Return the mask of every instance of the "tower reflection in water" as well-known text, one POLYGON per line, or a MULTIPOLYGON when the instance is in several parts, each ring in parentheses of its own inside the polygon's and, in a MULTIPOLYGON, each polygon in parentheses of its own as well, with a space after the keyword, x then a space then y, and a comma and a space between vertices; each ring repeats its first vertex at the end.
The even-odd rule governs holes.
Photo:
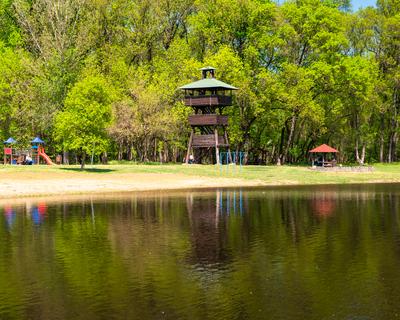
POLYGON ((244 215, 244 203, 242 191, 217 190, 214 198, 207 193, 199 193, 191 192, 186 195, 187 210, 190 224, 190 228, 192 247, 191 263, 206 265, 212 265, 226 262, 230 260, 230 253, 227 245, 228 241, 227 222, 230 215, 244 215))

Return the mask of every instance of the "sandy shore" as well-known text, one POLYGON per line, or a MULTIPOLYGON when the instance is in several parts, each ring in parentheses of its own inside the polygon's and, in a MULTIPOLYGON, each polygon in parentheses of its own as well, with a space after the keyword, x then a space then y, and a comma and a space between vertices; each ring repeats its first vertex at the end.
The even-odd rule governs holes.
POLYGON ((0 178, 0 199, 13 198, 47 196, 56 196, 79 194, 94 194, 139 191, 168 190, 223 187, 246 186, 260 186, 265 184, 261 181, 230 178, 191 176, 180 174, 135 173, 130 173, 92 176, 83 174, 82 175, 76 174, 70 176, 66 174, 56 174, 58 175, 47 174, 39 175, 38 173, 18 174, 13 173, 9 175, 3 174, 0 178))

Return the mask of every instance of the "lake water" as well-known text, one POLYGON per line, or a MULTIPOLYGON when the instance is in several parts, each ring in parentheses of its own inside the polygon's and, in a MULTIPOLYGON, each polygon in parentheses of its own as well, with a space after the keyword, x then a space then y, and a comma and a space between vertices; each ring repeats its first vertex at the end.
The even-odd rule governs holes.
POLYGON ((184 192, 127 195, 123 197, 86 198, 61 202, 32 200, 15 204, 0 202, 0 319, 275 319, 400 319, 400 185, 370 185, 363 186, 284 187, 271 189, 190 191, 184 192))

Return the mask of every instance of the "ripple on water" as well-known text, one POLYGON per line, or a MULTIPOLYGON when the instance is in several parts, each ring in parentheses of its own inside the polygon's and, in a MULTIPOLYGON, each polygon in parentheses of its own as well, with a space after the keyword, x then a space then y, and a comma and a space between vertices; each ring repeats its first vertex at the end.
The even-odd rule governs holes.
POLYGON ((33 317, 47 319, 233 319, 393 319, 399 314, 400 276, 398 269, 400 262, 399 198, 396 190, 390 188, 341 190, 329 187, 313 188, 244 191, 222 190, 202 192, 188 192, 178 196, 133 197, 112 201, 93 201, 89 199, 76 202, 46 204, 33 202, 21 206, 0 208, 0 319, 28 319, 33 317))

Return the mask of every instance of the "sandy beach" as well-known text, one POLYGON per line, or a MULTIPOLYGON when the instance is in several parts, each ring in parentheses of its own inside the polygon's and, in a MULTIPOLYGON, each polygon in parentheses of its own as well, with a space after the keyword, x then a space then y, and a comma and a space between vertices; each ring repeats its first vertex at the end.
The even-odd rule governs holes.
POLYGON ((246 186, 260 186, 265 184, 261 181, 248 180, 237 178, 210 177, 198 176, 188 176, 184 174, 152 173, 127 173, 107 175, 103 174, 89 175, 85 173, 75 173, 71 174, 63 173, 58 174, 50 173, 45 174, 33 172, 25 173, 9 173, 3 174, 0 178, 0 199, 9 198, 34 197, 41 196, 58 196, 78 194, 93 194, 142 191, 165 190, 204 188, 246 186))

